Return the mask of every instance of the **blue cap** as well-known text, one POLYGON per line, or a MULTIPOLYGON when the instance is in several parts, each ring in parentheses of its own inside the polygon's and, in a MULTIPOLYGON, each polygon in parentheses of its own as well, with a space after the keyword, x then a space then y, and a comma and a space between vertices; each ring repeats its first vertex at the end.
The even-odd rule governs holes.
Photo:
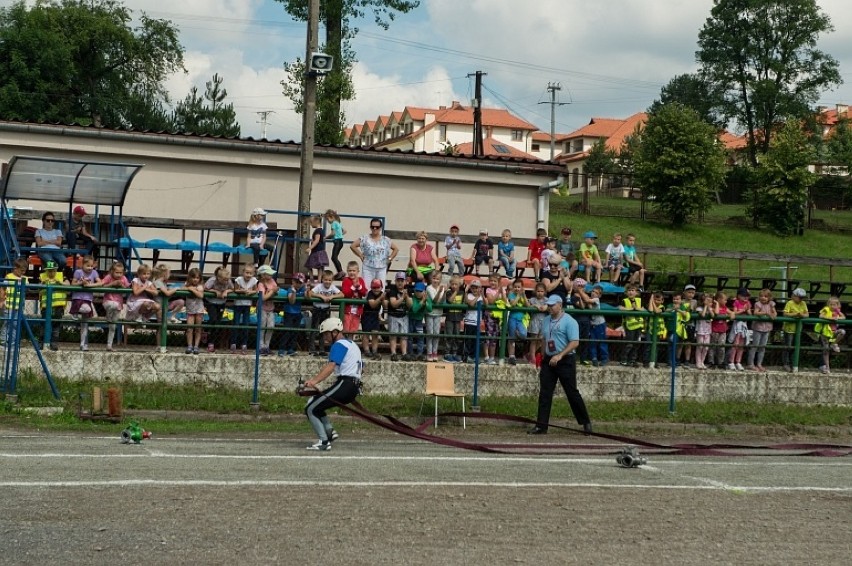
POLYGON ((583 238, 597 239, 596 233, 592 231, 588 231, 584 233, 583 238))
POLYGON ((425 283, 421 282, 419 282, 414 285, 414 291, 416 292, 421 291, 425 291, 426 287, 425 283))
POLYGON ((553 294, 549 296, 546 302, 547 305, 550 306, 557 304, 563 305, 563 299, 558 295, 553 294))

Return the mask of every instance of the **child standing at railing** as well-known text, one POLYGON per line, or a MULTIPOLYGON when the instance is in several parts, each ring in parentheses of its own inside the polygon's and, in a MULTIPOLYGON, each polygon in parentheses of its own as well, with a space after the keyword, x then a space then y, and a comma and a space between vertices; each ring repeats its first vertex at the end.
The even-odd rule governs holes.
POLYGON ((261 318, 261 342, 260 355, 267 356, 271 354, 270 345, 274 331, 275 325, 275 306, 274 299, 278 291, 278 285, 274 278, 275 271, 268 265, 263 265, 258 270, 259 280, 257 284, 257 291, 262 300, 262 306, 258 314, 261 318))
POLYGON ((3 343, 14 344, 18 339, 17 331, 18 327, 17 320, 23 301, 17 286, 22 279, 26 285, 28 283, 28 279, 25 274, 29 266, 26 258, 18 258, 13 261, 11 272, 7 273, 4 279, 7 286, 0 288, 0 297, 3 301, 5 309, 4 327, 2 335, 3 343))
MULTIPOLYGON (((80 325, 80 347, 81 351, 88 351, 88 323, 85 321, 93 317, 95 312, 93 302, 94 296, 91 291, 74 291, 71 296, 72 303, 69 312, 72 316, 78 317, 84 320, 80 325)), ((82 261, 82 267, 74 271, 73 275, 72 284, 76 286, 85 287, 96 287, 100 285, 101 281, 98 272, 94 269, 95 261, 91 256, 85 256, 82 261)))
MULTIPOLYGON (((508 361, 509 365, 516 365, 517 362, 515 354, 516 350, 516 339, 526 340, 527 336, 527 329, 526 325, 530 319, 528 313, 519 310, 517 311, 512 310, 508 312, 507 322, 508 326, 507 331, 507 336, 508 340, 507 347, 508 361)), ((515 307, 520 308, 526 306, 526 297, 524 292, 522 279, 515 279, 507 296, 507 303, 510 308, 515 307)))
POLYGON ((204 290, 213 292, 213 296, 208 296, 204 299, 207 310, 208 320, 208 324, 213 327, 207 331, 208 338, 207 351, 211 353, 215 352, 215 346, 217 342, 221 345, 223 341, 220 337, 226 334, 226 330, 217 327, 222 322, 227 296, 233 291, 234 287, 227 268, 220 267, 215 270, 215 274, 206 281, 204 285, 204 290))
POLYGON ((727 297, 724 292, 720 291, 716 293, 714 300, 713 311, 715 316, 711 324, 711 336, 710 340, 711 344, 709 354, 710 366, 715 365, 719 369, 725 369, 725 347, 729 326, 729 321, 731 314, 727 306, 727 297))
POLYGON ((61 321, 65 311, 67 293, 55 287, 68 285, 54 260, 48 260, 44 266, 44 272, 40 274, 39 278, 42 285, 53 287, 48 294, 48 288, 40 291, 40 300, 42 312, 46 319, 46 311, 50 311, 52 328, 50 336, 44 335, 42 340, 53 352, 59 349, 58 344, 61 326, 61 321))
POLYGON ((696 323, 695 327, 697 347, 696 345, 695 362, 696 368, 702 370, 707 368, 705 362, 708 353, 712 330, 712 321, 715 314, 715 303, 713 295, 709 293, 704 293, 700 300, 700 304, 696 309, 696 323))
MULTIPOLYGON (((792 293, 791 299, 787 301, 783 312, 783 316, 789 318, 805 318, 809 317, 809 313, 807 304, 804 300, 807 295, 805 289, 798 287, 792 293)), ((793 372, 793 347, 797 329, 797 324, 794 322, 784 322, 782 326, 782 331, 784 335, 785 347, 783 351, 783 359, 784 369, 789 372, 793 372)))
POLYGON ((755 320, 752 324, 752 343, 749 353, 747 365, 748 369, 762 372, 766 371, 762 365, 765 353, 766 345, 773 327, 773 322, 777 315, 774 301, 772 301, 772 292, 768 289, 762 289, 758 296, 758 301, 754 303, 753 312, 754 316, 761 317, 761 320, 755 320))
POLYGON ((745 288, 740 288, 733 303, 733 309, 731 315, 732 323, 730 333, 730 341, 732 344, 729 354, 728 370, 744 371, 744 368, 741 362, 744 353, 748 332, 748 326, 746 322, 742 320, 737 320, 736 317, 742 315, 749 315, 752 313, 749 290, 745 288))
POLYGON ((248 326, 250 322, 250 310, 257 292, 258 281, 255 277, 255 268, 253 264, 245 264, 242 275, 236 278, 234 282, 234 292, 239 298, 234 299, 233 305, 233 324, 235 328, 231 335, 230 349, 232 354, 237 354, 237 345, 240 345, 240 353, 247 354, 248 326))
MULTIPOLYGON (((107 351, 113 351, 113 346, 116 330, 116 324, 125 303, 125 294, 114 292, 106 292, 103 297, 103 306, 105 310, 107 322, 108 322, 107 351)), ((119 262, 112 263, 109 273, 103 279, 101 283, 101 287, 112 288, 121 288, 126 289, 130 287, 130 283, 125 275, 125 268, 123 264, 119 262)), ((124 335, 126 338, 126 331, 124 335)))
POLYGON ((828 322, 820 322, 815 325, 815 332, 820 336, 820 340, 822 347, 822 364, 819 369, 822 373, 826 374, 830 373, 829 359, 832 351, 836 353, 840 352, 840 348, 838 342, 842 340, 845 335, 845 330, 838 327, 835 321, 846 318, 841 309, 841 304, 838 297, 831 296, 824 307, 819 311, 819 318, 828 322))
POLYGON ((284 304, 284 312, 282 325, 285 329, 283 333, 280 349, 278 353, 279 357, 284 355, 289 356, 295 356, 298 334, 298 330, 302 328, 303 314, 303 300, 306 294, 307 289, 305 285, 306 278, 304 274, 299 272, 294 274, 292 278, 291 286, 287 291, 287 300, 284 304))
MULTIPOLYGON (((447 308, 445 312, 446 314, 444 330, 446 337, 446 352, 443 360, 450 362, 458 362, 462 361, 461 354, 463 350, 461 346, 460 339, 456 337, 462 333, 462 324, 464 317, 464 310, 461 308, 447 308)), ((449 287, 445 292, 445 302, 451 305, 462 305, 464 302, 464 290, 462 287, 462 275, 454 275, 450 278, 449 287)))
MULTIPOLYGON (((358 263, 354 261, 350 261, 347 265, 347 274, 341 283, 343 296, 348 299, 363 299, 366 295, 368 291, 366 283, 360 276, 360 269, 358 263)), ((345 306, 343 319, 344 333, 348 334, 350 337, 359 330, 361 323, 361 318, 363 310, 363 304, 350 303, 345 306)))
POLYGON ((541 332, 542 324, 546 316, 548 310, 546 292, 546 287, 544 283, 538 282, 535 287, 535 295, 528 300, 528 306, 537 310, 538 312, 532 314, 528 328, 529 346, 529 356, 528 361, 538 367, 540 366, 541 354, 537 352, 540 343, 539 336, 541 332))
MULTIPOLYGON (((170 288, 169 283, 171 271, 165 264, 159 264, 153 268, 152 277, 154 286, 160 294, 170 298, 177 292, 177 289, 170 288)), ((185 306, 185 301, 179 297, 168 301, 168 319, 170 323, 175 324, 179 322, 176 316, 185 306)))
POLYGON ((186 333, 187 343, 186 354, 191 354, 198 355, 202 332, 202 324, 205 310, 204 299, 204 287, 201 282, 202 276, 201 271, 197 268, 191 268, 187 273, 186 280, 183 289, 189 292, 189 295, 185 301, 186 314, 187 318, 187 329, 186 333))
POLYGON ((426 344, 426 351, 427 361, 434 362, 439 361, 438 354, 441 319, 443 316, 443 309, 434 306, 445 301, 445 294, 446 288, 441 282, 441 274, 437 271, 433 271, 427 277, 429 283, 426 289, 427 294, 432 303, 433 307, 431 311, 426 314, 425 322, 426 344))
MULTIPOLYGON (((321 282, 308 289, 306 296, 312 299, 320 299, 313 303, 312 312, 312 328, 317 330, 322 322, 331 316, 331 300, 345 298, 340 289, 334 283, 334 274, 329 270, 325 270, 322 274, 321 282)), ((323 355, 326 347, 322 342, 321 336, 317 333, 313 333, 310 338, 310 350, 312 355, 323 355)))

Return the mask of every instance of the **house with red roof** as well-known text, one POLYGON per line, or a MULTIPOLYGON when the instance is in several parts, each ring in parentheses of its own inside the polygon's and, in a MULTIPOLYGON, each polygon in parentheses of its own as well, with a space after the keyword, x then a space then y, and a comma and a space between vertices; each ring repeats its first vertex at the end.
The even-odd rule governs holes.
MULTIPOLYGON (((444 153, 451 151, 456 154, 473 155, 473 134, 474 112, 472 107, 453 101, 451 105, 434 108, 407 106, 400 112, 396 111, 387 116, 380 116, 376 121, 367 121, 360 125, 347 128, 345 132, 348 146, 432 153, 444 153)), ((541 146, 532 136, 539 129, 533 124, 512 114, 508 110, 499 108, 482 108, 483 155, 540 159, 539 150, 533 150, 534 145, 541 146)))

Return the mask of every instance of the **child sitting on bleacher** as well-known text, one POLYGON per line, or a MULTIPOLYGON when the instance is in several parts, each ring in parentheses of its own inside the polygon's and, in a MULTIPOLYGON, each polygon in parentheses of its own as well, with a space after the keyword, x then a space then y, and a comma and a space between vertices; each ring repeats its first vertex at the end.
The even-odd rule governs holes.
POLYGON ((54 261, 50 260, 44 264, 44 271, 39 275, 40 284, 54 288, 48 294, 48 289, 43 289, 40 293, 40 300, 42 312, 50 311, 52 327, 50 336, 43 335, 43 342, 48 345, 50 350, 55 351, 59 349, 58 344, 61 326, 61 321, 64 316, 67 296, 66 292, 55 287, 68 285, 57 265, 54 261))
POLYGON ((602 267, 600 255, 598 249, 595 244, 597 237, 593 231, 587 231, 584 235, 584 241, 579 248, 579 262, 585 271, 585 278, 591 283, 597 284, 601 282, 602 272, 602 267))
POLYGON ((604 249, 607 257, 606 264, 606 268, 609 273, 610 284, 617 285, 624 262, 624 247, 621 242, 622 238, 621 233, 615 233, 612 242, 604 249))
POLYGON ((508 229, 504 229, 501 235, 501 239, 497 244, 499 264, 504 268, 507 277, 515 277, 517 263, 514 254, 515 246, 511 239, 513 233, 508 229))

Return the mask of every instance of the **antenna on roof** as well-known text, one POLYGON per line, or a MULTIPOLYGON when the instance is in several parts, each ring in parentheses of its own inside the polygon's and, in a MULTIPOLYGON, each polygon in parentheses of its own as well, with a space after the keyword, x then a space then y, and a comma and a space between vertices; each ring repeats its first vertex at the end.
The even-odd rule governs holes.
POLYGON ((267 136, 267 127, 268 123, 267 119, 270 113, 271 114, 276 112, 273 110, 257 111, 256 114, 259 114, 260 120, 255 123, 261 124, 261 138, 266 140, 267 136))

